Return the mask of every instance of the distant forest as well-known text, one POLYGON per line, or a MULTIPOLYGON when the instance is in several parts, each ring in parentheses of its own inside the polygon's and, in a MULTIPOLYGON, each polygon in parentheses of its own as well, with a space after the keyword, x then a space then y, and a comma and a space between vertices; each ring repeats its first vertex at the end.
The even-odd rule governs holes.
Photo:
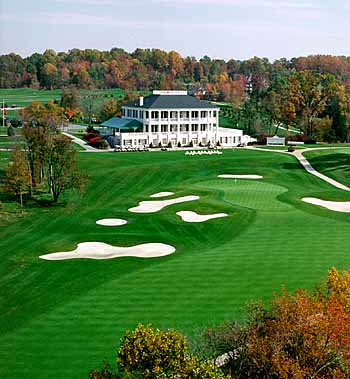
POLYGON ((268 86, 270 81, 276 77, 292 70, 302 71, 311 70, 322 74, 326 73, 334 75, 336 79, 345 84, 350 84, 350 57, 343 57, 327 55, 317 55, 305 57, 294 58, 290 60, 284 58, 271 62, 266 58, 255 57, 244 61, 232 59, 227 61, 220 59, 212 59, 206 56, 198 60, 193 57, 183 57, 175 51, 168 52, 157 49, 136 49, 132 54, 118 48, 114 48, 109 51, 103 51, 87 49, 83 50, 73 49, 68 52, 62 52, 56 53, 53 49, 46 50, 43 54, 35 53, 25 58, 13 53, 0 56, 0 88, 19 88, 23 87, 53 89, 69 86, 75 86, 82 89, 91 88, 120 88, 130 90, 171 89, 180 89, 192 84, 216 95, 219 100, 226 100, 242 90, 242 85, 249 85, 254 93, 262 88, 268 86))
POLYGON ((20 88, 24 87, 45 89, 70 88, 86 89, 115 88, 123 89, 128 97, 135 90, 148 92, 153 89, 187 89, 192 94, 204 99, 226 103, 229 108, 223 110, 222 115, 230 116, 230 125, 240 125, 249 134, 263 134, 267 129, 270 135, 275 126, 284 125, 288 130, 294 126, 300 128, 306 137, 323 141, 350 141, 350 57, 325 55, 316 55, 289 59, 282 58, 271 63, 267 58, 254 57, 247 60, 229 60, 215 59, 205 56, 199 60, 193 57, 183 57, 175 51, 166 52, 159 49, 136 49, 132 54, 118 48, 114 48, 109 51, 86 50, 73 49, 67 52, 56 52, 50 49, 41 54, 35 53, 25 59, 15 53, 0 56, 0 88, 20 88))

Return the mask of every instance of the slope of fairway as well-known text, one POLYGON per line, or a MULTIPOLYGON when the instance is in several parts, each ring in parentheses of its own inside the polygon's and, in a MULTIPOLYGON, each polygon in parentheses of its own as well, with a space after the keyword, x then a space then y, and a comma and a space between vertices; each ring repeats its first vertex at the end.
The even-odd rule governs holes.
POLYGON ((331 150, 320 150, 308 152, 304 153, 304 155, 309 161, 314 168, 320 172, 334 179, 347 186, 350 186, 350 146, 347 148, 343 148, 331 150))
POLYGON ((302 202, 300 198, 332 196, 349 201, 349 195, 306 173, 294 157, 266 152, 241 150, 224 152, 222 156, 185 157, 181 152, 152 153, 98 154, 81 153, 78 158, 81 169, 89 173, 89 184, 85 196, 80 200, 73 194, 66 198, 67 204, 49 208, 28 208, 29 215, 1 228, 0 251, 1 318, 0 323, 0 378, 84 378, 89 368, 98 366, 105 353, 113 361, 119 338, 127 328, 132 328, 139 322, 150 322, 160 327, 175 327, 190 335, 198 327, 241 316, 241 308, 249 300, 261 298, 266 299, 283 285, 289 290, 299 287, 310 287, 324 276, 327 269, 333 265, 340 269, 350 267, 350 214, 339 214, 302 202), (38 258, 41 254, 74 250, 78 242, 102 242, 119 246, 129 246, 145 243, 163 243, 176 247, 176 252, 166 257, 144 260, 136 258, 121 258, 102 261, 85 260, 45 261, 38 258), (152 194, 171 190, 175 197, 197 195, 201 200, 169 206, 152 215, 127 212, 152 194), (175 212, 188 210, 202 214, 227 213, 228 217, 197 223, 184 223, 175 212), (217 179, 222 172, 234 174, 258 174, 265 178, 259 181, 217 179), (129 222, 118 228, 96 225, 96 219, 120 218, 129 222))

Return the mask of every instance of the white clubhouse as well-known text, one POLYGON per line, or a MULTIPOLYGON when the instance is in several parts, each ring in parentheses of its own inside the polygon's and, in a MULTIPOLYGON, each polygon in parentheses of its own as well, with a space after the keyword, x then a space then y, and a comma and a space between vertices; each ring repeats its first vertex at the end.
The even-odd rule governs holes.
POLYGON ((219 107, 215 105, 188 95, 186 91, 153 91, 152 95, 140 98, 122 106, 122 118, 114 117, 100 125, 114 131, 114 144, 122 147, 159 146, 203 146, 220 144, 222 146, 235 146, 249 142, 250 136, 243 136, 242 130, 219 127, 219 107))

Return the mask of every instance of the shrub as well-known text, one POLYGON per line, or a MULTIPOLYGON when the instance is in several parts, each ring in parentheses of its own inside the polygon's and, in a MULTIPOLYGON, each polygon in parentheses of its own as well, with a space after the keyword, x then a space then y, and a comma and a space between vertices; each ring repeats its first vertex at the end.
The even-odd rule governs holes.
POLYGON ((181 145, 181 142, 178 142, 177 144, 177 148, 178 146, 180 149, 181 145))
POLYGON ((167 146, 169 147, 167 148, 172 148, 172 144, 170 140, 167 146))
POLYGON ((295 151, 295 147, 293 146, 289 146, 288 148, 288 152, 294 152, 295 151))
POLYGON ((12 137, 16 135, 16 133, 14 127, 11 125, 10 125, 7 130, 7 135, 10 137, 12 137))
POLYGON ((313 137, 307 136, 309 137, 305 137, 304 142, 306 144, 316 144, 317 142, 315 137, 313 137))
POLYGON ((11 126, 16 127, 14 128, 20 127, 24 124, 23 123, 22 119, 15 117, 13 117, 10 121, 11 126))
POLYGON ((189 143, 189 147, 193 147, 194 145, 192 139, 189 143))
POLYGON ((225 378, 221 371, 214 366, 214 363, 207 361, 200 361, 198 357, 191 355, 188 350, 187 339, 183 337, 180 333, 173 330, 162 331, 157 329, 155 331, 150 325, 144 326, 139 324, 134 331, 127 331, 121 341, 121 345, 118 352, 117 362, 118 368, 116 373, 120 376, 115 376, 109 364, 105 359, 102 366, 106 375, 102 376, 102 371, 92 370, 89 374, 90 379, 120 378, 145 379, 172 379, 176 378, 187 379, 223 379, 225 378))
POLYGON ((153 144, 152 141, 149 145, 149 148, 153 148, 153 144))

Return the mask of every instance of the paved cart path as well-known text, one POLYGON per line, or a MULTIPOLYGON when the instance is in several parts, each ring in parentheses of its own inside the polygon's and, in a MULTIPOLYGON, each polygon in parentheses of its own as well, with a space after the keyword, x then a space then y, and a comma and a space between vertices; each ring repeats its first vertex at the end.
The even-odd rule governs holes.
POLYGON ((307 171, 311 174, 327 182, 333 186, 342 190, 350 191, 350 188, 339 182, 319 172, 314 168, 312 166, 309 162, 303 155, 305 152, 319 150, 327 150, 346 149, 350 149, 350 147, 326 147, 312 148, 308 148, 297 150, 293 152, 283 151, 271 149, 264 149, 250 146, 246 148, 248 149, 280 153, 292 155, 297 158, 302 165, 305 169, 307 171))

